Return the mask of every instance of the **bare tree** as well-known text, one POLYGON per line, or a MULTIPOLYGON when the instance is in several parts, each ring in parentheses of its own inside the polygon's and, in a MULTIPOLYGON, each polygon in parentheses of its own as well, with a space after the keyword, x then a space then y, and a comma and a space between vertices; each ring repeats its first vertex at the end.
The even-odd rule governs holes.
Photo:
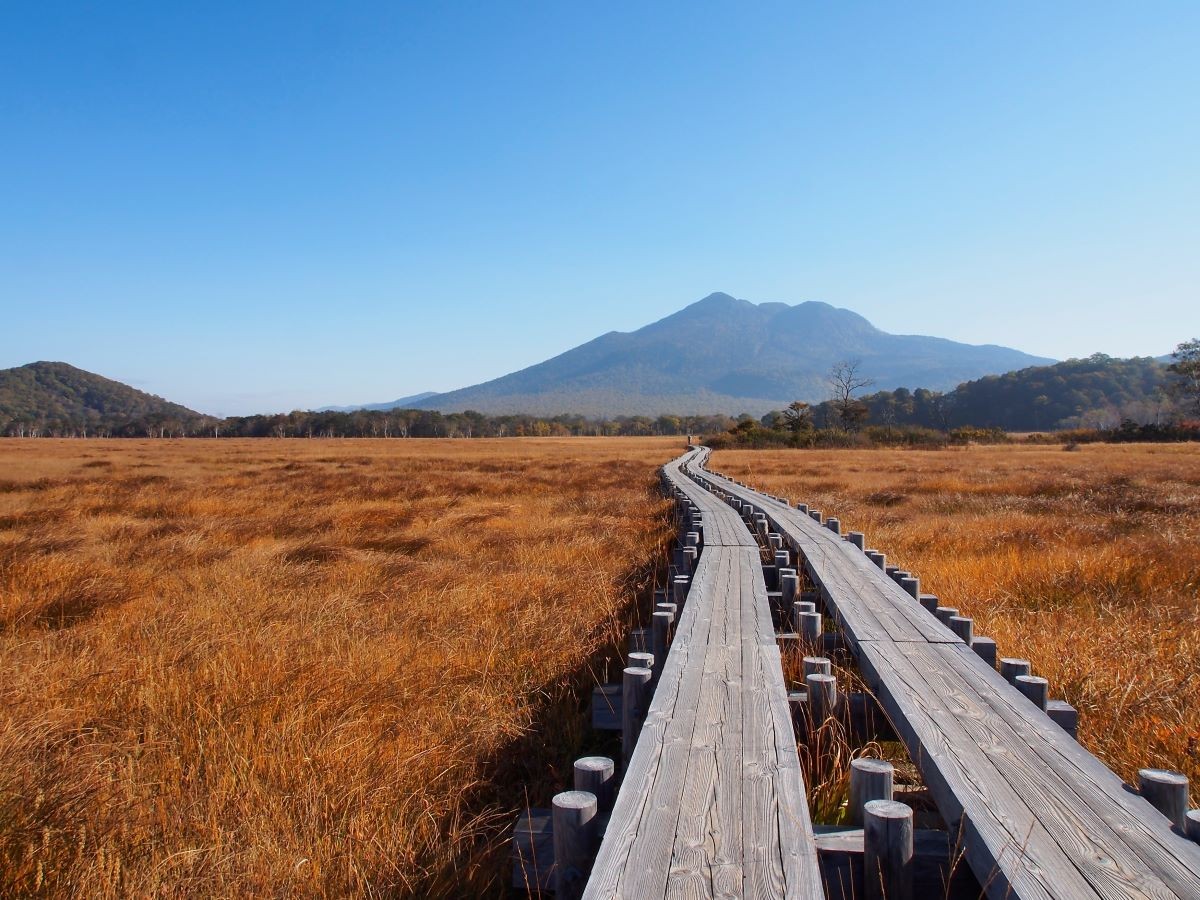
POLYGON ((861 360, 855 359, 838 362, 831 368, 828 378, 831 391, 831 402, 837 413, 840 426, 846 430, 854 430, 866 417, 866 406, 855 397, 855 392, 875 384, 873 380, 864 376, 861 371, 861 360))

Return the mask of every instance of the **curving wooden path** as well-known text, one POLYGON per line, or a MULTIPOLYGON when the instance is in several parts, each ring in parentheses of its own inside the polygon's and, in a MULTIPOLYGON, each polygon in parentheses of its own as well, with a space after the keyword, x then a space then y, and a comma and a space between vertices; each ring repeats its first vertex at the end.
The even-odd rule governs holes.
POLYGON ((1173 828, 1169 820, 1127 786, 913 598, 853 544, 788 504, 701 468, 708 455, 700 453, 693 466, 702 485, 754 506, 799 556, 880 703, 929 787, 946 822, 957 829, 966 859, 990 898, 1105 898, 1200 898, 1200 846, 1173 828))
POLYGON ((584 894, 585 898, 710 897, 824 898, 819 867, 758 546, 737 513, 685 475, 682 468, 695 454, 665 467, 666 478, 698 507, 702 516, 703 549, 674 638, 584 894))

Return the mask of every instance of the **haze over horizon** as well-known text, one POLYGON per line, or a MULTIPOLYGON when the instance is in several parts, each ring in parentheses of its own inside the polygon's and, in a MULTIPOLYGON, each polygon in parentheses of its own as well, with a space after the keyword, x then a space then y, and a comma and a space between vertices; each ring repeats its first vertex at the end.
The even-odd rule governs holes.
POLYGON ((653 5, 423 8, 375 3, 331 10, 277 3, 182 8, 135 3, 109 7, 49 3, 13 8, 0 35, 0 187, 6 210, 0 222, 0 367, 59 359, 210 413, 233 414, 385 401, 410 393, 459 389, 539 362, 612 330, 633 331, 718 290, 756 302, 821 300, 857 312, 885 331, 1008 346, 1042 357, 1160 355, 1200 330, 1200 57, 1200 6, 1180 2, 1114 9, 1083 3, 824 8, 653 5))

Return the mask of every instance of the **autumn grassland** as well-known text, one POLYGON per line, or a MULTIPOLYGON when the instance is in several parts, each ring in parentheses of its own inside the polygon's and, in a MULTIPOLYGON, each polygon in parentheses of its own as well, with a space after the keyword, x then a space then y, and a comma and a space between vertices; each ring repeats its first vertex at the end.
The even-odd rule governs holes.
POLYGON ((680 450, 680 440, 507 440, 491 441, 0 441, 0 895, 104 896, 359 895, 459 896, 497 891, 506 878, 504 832, 518 808, 570 783, 570 763, 586 740, 586 688, 607 675, 590 670, 602 650, 622 638, 633 602, 647 592, 667 536, 666 503, 655 494, 657 467, 680 450))
POLYGON ((1143 765, 1179 769, 1200 783, 1200 447, 1193 445, 1091 445, 1077 451, 1017 445, 950 450, 718 451, 709 467, 766 491, 808 504, 840 519, 844 530, 859 530, 893 562, 918 574, 923 589, 975 619, 976 633, 996 638, 1001 655, 1030 658, 1034 673, 1050 679, 1052 695, 1065 698, 1080 710, 1080 740, 1129 781, 1143 765))
MULTIPOLYGON (((0 450, 0 896, 494 895, 507 881, 505 833, 518 809, 569 785, 572 758, 604 747, 586 726, 588 688, 617 676, 600 662, 623 642, 637 600, 647 601, 668 538, 667 503, 656 495, 657 466, 682 450, 679 439, 261 441, 6 441, 0 450)), ((1026 656, 1081 713, 1081 739, 1127 779, 1143 764, 1181 769, 1200 780, 1200 452, 1193 446, 1093 446, 1077 451, 1021 446, 932 451, 720 451, 712 468, 833 513, 967 615, 1009 655, 1026 656)), ((813 805, 836 819, 846 760, 836 741, 837 759, 808 767, 813 805)))

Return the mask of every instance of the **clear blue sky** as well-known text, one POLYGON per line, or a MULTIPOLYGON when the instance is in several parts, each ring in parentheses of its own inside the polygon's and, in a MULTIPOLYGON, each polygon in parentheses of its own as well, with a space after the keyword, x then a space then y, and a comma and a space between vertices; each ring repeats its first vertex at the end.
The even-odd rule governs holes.
POLYGON ((0 366, 61 359, 209 412, 236 413, 372 401, 475 383, 541 360, 609 330, 633 330, 717 289, 755 301, 819 299, 858 311, 886 330, 1006 344, 1047 356, 1161 354, 1200 328, 1200 2, 717 3, 56 3, 8 4, 0 34, 0 366))

